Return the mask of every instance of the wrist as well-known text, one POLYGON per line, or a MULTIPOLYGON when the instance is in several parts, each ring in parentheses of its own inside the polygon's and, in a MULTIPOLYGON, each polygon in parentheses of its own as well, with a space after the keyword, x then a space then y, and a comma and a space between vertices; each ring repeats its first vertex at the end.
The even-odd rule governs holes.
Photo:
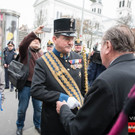
POLYGON ((68 100, 69 96, 63 93, 60 93, 59 100, 60 102, 61 100, 61 102, 65 100, 66 102, 68 100))

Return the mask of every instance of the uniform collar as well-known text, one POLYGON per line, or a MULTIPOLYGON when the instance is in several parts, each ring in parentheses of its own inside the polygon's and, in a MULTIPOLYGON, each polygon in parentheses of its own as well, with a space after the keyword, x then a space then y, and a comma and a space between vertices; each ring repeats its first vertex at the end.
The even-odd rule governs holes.
POLYGON ((79 52, 74 51, 78 54, 81 55, 83 53, 79 51, 79 52))
POLYGON ((66 55, 58 51, 57 51, 54 47, 53 52, 56 56, 65 60, 66 59, 70 56, 70 53, 69 53, 66 55))

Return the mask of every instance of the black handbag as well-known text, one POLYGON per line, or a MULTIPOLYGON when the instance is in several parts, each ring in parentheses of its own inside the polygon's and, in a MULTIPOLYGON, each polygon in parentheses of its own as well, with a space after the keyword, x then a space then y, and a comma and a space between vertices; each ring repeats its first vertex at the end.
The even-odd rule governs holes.
POLYGON ((28 78, 29 72, 29 63, 31 55, 29 48, 28 51, 28 60, 26 65, 25 65, 19 61, 14 60, 13 59, 9 65, 8 70, 9 80, 16 89, 20 90, 18 91, 22 90, 28 78))

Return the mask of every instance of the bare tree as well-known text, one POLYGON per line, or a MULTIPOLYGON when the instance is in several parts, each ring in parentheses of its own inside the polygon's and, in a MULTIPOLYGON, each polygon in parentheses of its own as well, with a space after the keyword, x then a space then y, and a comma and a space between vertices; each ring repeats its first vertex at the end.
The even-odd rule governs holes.
MULTIPOLYGON (((90 20, 84 20, 83 25, 83 38, 87 44, 87 49, 88 47, 90 52, 91 50, 91 48, 94 41, 100 38, 101 35, 98 34, 102 32, 99 31, 101 31, 101 27, 99 23, 97 22, 93 22, 90 20)), ((76 25, 77 37, 79 37, 81 25, 81 20, 80 19, 76 19, 76 25)))
MULTIPOLYGON (((36 16, 36 20, 34 24, 34 28, 40 27, 38 26, 45 24, 43 25, 47 26, 47 23, 46 12, 44 12, 41 10, 37 13, 39 14, 36 14, 35 18, 36 16)), ((46 33, 43 33, 38 36, 40 37, 42 42, 41 43, 41 47, 45 48, 43 47, 45 47, 44 42, 45 42, 45 38, 44 38, 46 33)))
POLYGON ((80 37, 80 32, 81 26, 81 22, 80 18, 77 18, 76 21, 76 27, 77 37, 80 37))
POLYGON ((41 9, 40 11, 36 16, 36 20, 34 24, 34 28, 36 28, 44 23, 44 24, 48 25, 46 23, 48 22, 46 21, 47 19, 45 16, 45 15, 41 9))

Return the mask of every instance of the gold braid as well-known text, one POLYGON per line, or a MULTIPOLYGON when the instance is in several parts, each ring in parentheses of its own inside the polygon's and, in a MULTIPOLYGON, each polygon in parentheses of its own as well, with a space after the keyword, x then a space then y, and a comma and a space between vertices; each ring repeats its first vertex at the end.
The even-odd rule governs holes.
POLYGON ((83 46, 82 54, 84 62, 84 70, 85 84, 85 95, 88 91, 88 77, 87 68, 87 64, 86 53, 85 46, 83 46))

